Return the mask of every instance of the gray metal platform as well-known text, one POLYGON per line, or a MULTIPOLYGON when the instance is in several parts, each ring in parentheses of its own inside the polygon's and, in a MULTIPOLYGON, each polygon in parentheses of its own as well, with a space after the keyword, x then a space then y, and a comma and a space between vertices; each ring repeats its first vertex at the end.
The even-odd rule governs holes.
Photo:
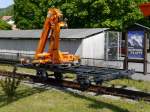
POLYGON ((74 73, 76 75, 77 79, 79 82, 82 81, 86 81, 95 82, 96 84, 101 83, 104 81, 112 80, 122 78, 127 78, 136 72, 133 70, 127 70, 111 68, 100 67, 90 66, 85 66, 81 65, 75 66, 56 65, 51 64, 41 65, 36 66, 32 64, 27 64, 21 65, 23 64, 19 64, 16 66, 21 67, 30 68, 38 70, 40 69, 40 70, 42 69, 46 71, 50 71, 59 73, 63 74, 64 73, 74 73))

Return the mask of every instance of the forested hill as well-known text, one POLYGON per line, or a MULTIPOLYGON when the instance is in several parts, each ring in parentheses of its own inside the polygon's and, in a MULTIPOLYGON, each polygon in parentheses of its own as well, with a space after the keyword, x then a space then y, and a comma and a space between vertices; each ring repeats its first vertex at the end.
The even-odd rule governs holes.
POLYGON ((0 8, 0 17, 3 16, 10 16, 11 15, 12 17, 14 10, 13 5, 10 5, 12 6, 8 6, 7 8, 0 8))

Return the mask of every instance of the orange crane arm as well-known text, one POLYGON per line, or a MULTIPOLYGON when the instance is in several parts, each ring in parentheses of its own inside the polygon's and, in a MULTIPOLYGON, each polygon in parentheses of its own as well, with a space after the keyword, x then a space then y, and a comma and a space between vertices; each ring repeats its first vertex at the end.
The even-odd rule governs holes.
POLYGON ((49 63, 56 64, 71 63, 75 61, 79 60, 79 56, 77 56, 70 54, 59 51, 60 37, 60 27, 66 25, 65 23, 60 21, 60 19, 62 16, 61 11, 55 8, 50 8, 48 12, 47 18, 46 18, 43 29, 37 49, 35 55, 35 60, 33 60, 33 63, 44 63, 42 64, 49 63), (48 51, 45 54, 44 51, 49 35, 50 35, 50 43, 48 51))
POLYGON ((59 47, 59 40, 60 24, 58 23, 59 21, 59 17, 62 16, 62 15, 58 9, 52 8, 50 9, 49 9, 47 17, 45 21, 42 33, 40 39, 35 55, 35 59, 39 58, 38 57, 38 54, 43 53, 46 43, 50 33, 51 33, 50 38, 50 43, 49 52, 55 49, 55 50, 57 49, 58 51, 59 47))
POLYGON ((49 19, 47 18, 45 22, 44 26, 40 39, 36 52, 35 57, 36 59, 38 54, 43 52, 47 41, 50 30, 49 23, 49 19))

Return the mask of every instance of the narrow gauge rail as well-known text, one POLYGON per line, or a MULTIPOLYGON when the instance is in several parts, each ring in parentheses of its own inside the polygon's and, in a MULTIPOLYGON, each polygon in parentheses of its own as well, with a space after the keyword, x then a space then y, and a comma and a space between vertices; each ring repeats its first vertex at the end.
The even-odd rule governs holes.
MULTIPOLYGON (((129 90, 120 88, 109 87, 93 85, 91 85, 85 90, 87 91, 94 92, 98 94, 104 94, 118 96, 127 98, 137 100, 142 100, 150 102, 150 93, 145 93, 145 92, 129 90)), ((48 78, 47 80, 39 78, 36 76, 35 76, 28 74, 16 73, 12 72, 0 71, 0 76, 10 76, 10 77, 12 76, 26 78, 31 80, 29 81, 33 80, 32 81, 41 83, 48 84, 55 86, 71 88, 80 90, 81 89, 80 86, 82 86, 78 83, 71 81, 61 80, 57 80, 53 78, 48 78)))

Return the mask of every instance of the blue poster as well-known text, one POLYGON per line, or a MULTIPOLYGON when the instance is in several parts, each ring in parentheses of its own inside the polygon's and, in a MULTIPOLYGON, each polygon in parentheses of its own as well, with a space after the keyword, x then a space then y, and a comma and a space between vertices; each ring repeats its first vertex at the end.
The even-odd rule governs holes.
POLYGON ((144 51, 143 53, 144 49, 144 31, 129 31, 128 34, 128 58, 131 59, 144 58, 144 51))

